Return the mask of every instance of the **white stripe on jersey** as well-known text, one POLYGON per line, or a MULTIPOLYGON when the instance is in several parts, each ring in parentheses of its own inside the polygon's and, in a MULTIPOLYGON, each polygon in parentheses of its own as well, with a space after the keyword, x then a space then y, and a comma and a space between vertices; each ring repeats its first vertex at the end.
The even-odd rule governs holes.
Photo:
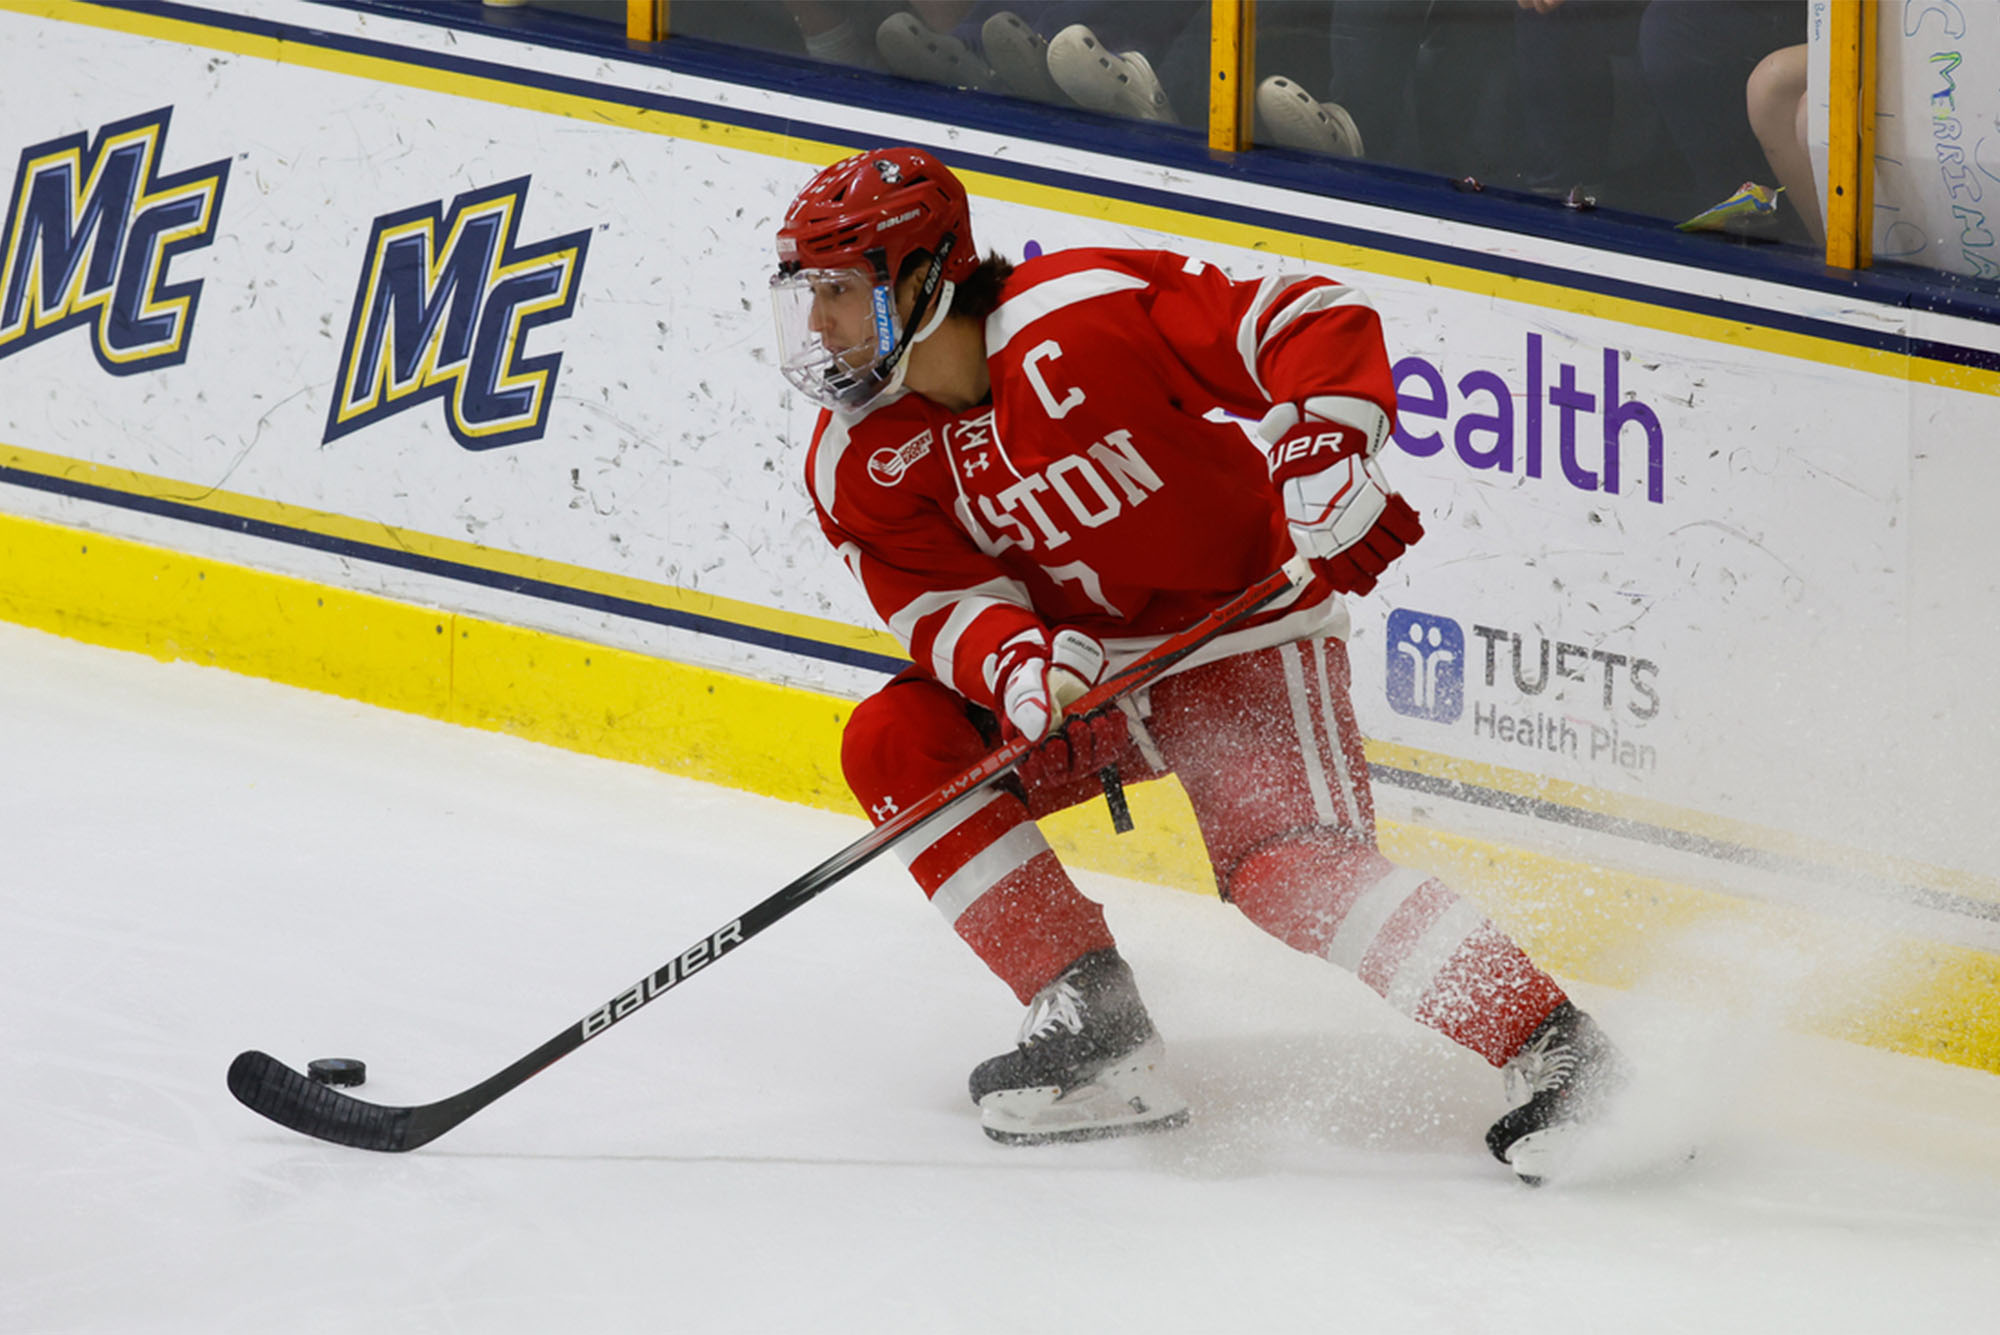
POLYGON ((1008 578, 998 578, 966 589, 926 591, 889 615, 888 626, 906 649, 910 651, 920 621, 948 608, 952 611, 932 643, 932 670, 939 680, 957 689, 951 660, 959 638, 980 613, 994 606, 1003 605, 1032 610, 1026 586, 1008 578))
POLYGON ((1258 333, 1259 323, 1286 291, 1306 280, 1306 275, 1282 274, 1265 278, 1259 284, 1255 295, 1240 321, 1236 333, 1236 346, 1247 373, 1261 397, 1269 401, 1269 393, 1258 370, 1258 357, 1262 345, 1258 333))
POLYGON ((1246 370, 1261 396, 1270 398, 1258 368, 1258 361, 1264 346, 1292 321, 1311 312, 1347 304, 1369 305, 1368 299, 1357 290, 1340 285, 1307 287, 1302 293, 1296 290, 1309 281, 1308 275, 1276 275, 1261 282, 1257 294, 1238 326, 1236 344, 1246 370), (1266 313, 1274 310, 1269 326, 1259 333, 1259 325, 1266 313))
POLYGON ((1353 288, 1335 284, 1310 288, 1295 298, 1284 303, 1271 318, 1263 331, 1262 342, 1269 343, 1292 322, 1304 315, 1314 312, 1349 305, 1368 307, 1372 305, 1365 295, 1353 288))
MULTIPOLYGON (((955 666, 958 641, 982 613, 996 606, 1027 606, 1026 592, 1022 589, 1020 598, 978 597, 966 598, 951 612, 933 640, 931 654, 933 675, 939 680, 969 699, 971 694, 956 677, 955 666)), ((975 669, 977 679, 989 693, 996 690, 996 656, 989 654, 975 669)))
POLYGON ((1031 821, 1024 821, 982 850, 945 881, 932 896, 932 900, 949 923, 955 924, 972 905, 1010 873, 1024 866, 1035 857, 1051 850, 1039 827, 1031 821))
POLYGON ((986 353, 989 359, 998 355, 1015 335, 1034 322, 1055 311, 1080 302, 1123 291, 1142 290, 1148 286, 1146 279, 1114 270, 1091 269, 1074 272, 1036 285, 1006 299, 987 319, 985 327, 986 353))
MULTIPOLYGON (((1345 641, 1349 631, 1349 620, 1344 602, 1338 595, 1330 595, 1273 621, 1217 636, 1161 674, 1161 679, 1229 657, 1298 640, 1328 636, 1345 641)), ((1104 637, 1101 641, 1107 651, 1107 676, 1164 641, 1166 636, 1130 637, 1104 637)))
POLYGON ((837 414, 832 416, 820 436, 814 460, 814 469, 810 483, 814 497, 824 512, 839 522, 835 508, 837 471, 840 460, 850 443, 849 420, 837 414))
POLYGON ((839 517, 835 509, 838 464, 851 442, 851 426, 876 411, 898 400, 908 391, 899 387, 882 395, 857 412, 831 412, 825 429, 820 435, 813 473, 809 483, 815 498, 825 512, 839 522, 839 517))

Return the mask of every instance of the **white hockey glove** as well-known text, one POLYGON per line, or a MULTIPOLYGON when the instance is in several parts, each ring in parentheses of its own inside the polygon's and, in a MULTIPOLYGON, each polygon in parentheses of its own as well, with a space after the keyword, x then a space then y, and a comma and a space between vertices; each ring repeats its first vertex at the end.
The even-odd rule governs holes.
POLYGON ((1338 592, 1358 594, 1370 592, 1385 568, 1423 535, 1418 514, 1388 484, 1376 456, 1389 431, 1389 417, 1377 404, 1356 398, 1315 396, 1300 404, 1277 404, 1258 424, 1257 433, 1268 443, 1271 478, 1280 494, 1296 548, 1338 592))
POLYGON ((1067 707, 1094 686, 1103 674, 1107 659, 1103 647, 1089 635, 1071 628, 1060 629, 1051 634, 1039 628, 1019 634, 1002 644, 996 669, 1003 726, 1007 731, 1037 742, 1062 720, 1067 707))

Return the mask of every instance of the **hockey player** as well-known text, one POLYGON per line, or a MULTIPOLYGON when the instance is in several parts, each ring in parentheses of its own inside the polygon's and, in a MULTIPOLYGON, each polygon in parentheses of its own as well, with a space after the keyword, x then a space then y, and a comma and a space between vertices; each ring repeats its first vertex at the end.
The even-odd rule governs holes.
POLYGON ((1363 594, 1423 528, 1380 468, 1396 402, 1378 317, 1359 292, 1322 276, 1238 282, 1204 261, 1162 251, 1083 249, 1021 263, 976 254, 962 183, 926 152, 887 147, 822 170, 794 200, 779 230, 773 292, 784 375, 824 409, 805 468, 824 532, 914 663, 856 709, 842 741, 845 778, 878 823, 972 766, 1004 736, 1040 740, 1010 782, 966 797, 908 835, 897 849, 932 904, 1028 1009, 1015 1047, 972 1071, 969 1089, 991 1137, 1028 1144, 1177 1126, 1187 1111, 1164 1069, 1162 1044, 1098 905, 1076 890, 1034 821, 1092 796, 1107 765, 1132 778, 1178 775, 1195 812, 1222 898, 1284 943, 1350 969, 1395 1007, 1504 1069, 1514 1105, 1488 1132, 1491 1153, 1535 1181, 1622 1077, 1622 1062, 1595 1024, 1481 912, 1428 874, 1392 864, 1377 850, 1368 773, 1350 699, 1343 593, 1363 594), (1103 675, 1293 558, 1309 557, 1312 577, 1112 712, 1073 720, 1064 707, 1103 675))

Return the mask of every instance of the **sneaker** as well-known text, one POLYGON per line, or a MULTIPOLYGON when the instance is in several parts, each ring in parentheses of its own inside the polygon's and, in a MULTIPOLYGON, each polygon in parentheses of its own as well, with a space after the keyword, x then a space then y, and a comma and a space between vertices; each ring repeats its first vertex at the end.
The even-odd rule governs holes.
POLYGON ((890 70, 903 77, 981 91, 1000 91, 1000 80, 990 65, 955 36, 930 29, 914 14, 906 11, 893 14, 877 28, 876 44, 890 70))
POLYGON ((1048 42, 1047 63, 1053 80, 1070 98, 1087 109, 1131 118, 1170 123, 1179 123, 1165 92, 1145 56, 1135 50, 1118 55, 1105 49, 1089 28, 1078 23, 1064 29, 1048 42))
POLYGON ((1364 156, 1363 140, 1349 113, 1337 103, 1318 101, 1296 83, 1279 75, 1261 81, 1255 99, 1257 115, 1261 118, 1271 141, 1281 146, 1337 156, 1357 158, 1364 156))
POLYGON ((1130 968, 1113 949, 1084 955, 1032 999, 1015 1050, 982 1062, 970 1075, 969 1090, 989 1137, 1006 1144, 1033 1144, 1098 1138, 1177 1127, 1187 1120, 1187 1104, 1159 1072, 1165 1050, 1138 994, 1130 968))
POLYGON ((1006 90, 1018 96, 1050 104, 1066 105, 1070 102, 1049 73, 1048 42, 1026 22, 1013 13, 1003 11, 988 18, 981 28, 981 44, 984 54, 1006 90))
POLYGON ((1488 1131, 1486 1143, 1495 1157, 1510 1166, 1528 1185, 1539 1185, 1569 1159, 1583 1133, 1631 1078, 1627 1063, 1589 1016, 1566 1000, 1554 1010, 1502 1072, 1510 1108, 1488 1131))

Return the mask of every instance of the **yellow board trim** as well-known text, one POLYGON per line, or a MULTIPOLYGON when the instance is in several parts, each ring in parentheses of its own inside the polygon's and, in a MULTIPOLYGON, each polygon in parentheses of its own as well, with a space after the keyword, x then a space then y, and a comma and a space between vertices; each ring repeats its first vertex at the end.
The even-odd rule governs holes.
MULTIPOLYGON (((2000 393, 2000 371, 1888 351, 1478 269, 1389 252, 966 170, 960 177, 975 195, 1303 260, 1354 273, 1364 273, 1608 321, 1910 382, 1991 394, 2000 393)), ((0 9, 183 45, 187 45, 741 151, 818 168, 847 155, 848 148, 480 76, 439 70, 416 62, 333 50, 299 39, 278 40, 139 11, 100 9, 71 0, 0 0, 0 9)))
POLYGON ((831 758, 850 704, 827 697, 459 613, 453 613, 38 520, 0 514, 0 618, 101 646, 212 666, 423 716, 500 732, 831 809, 855 809, 831 758))
MULTIPOLYGON (((454 614, 38 520, 0 515, 0 618, 106 647, 210 665, 425 716, 627 761, 822 808, 858 814, 834 764, 849 702, 462 614, 454 614)), ((1574 979, 1628 987, 1665 974, 1707 997, 1770 1012, 1769 995, 1730 995, 1741 984, 1698 946, 1703 933, 1780 949, 1810 940, 1851 947, 1851 923, 1416 827, 1384 823, 1380 843, 1391 859, 1437 873, 1484 907, 1548 969, 1574 979)), ((2000 955, 1898 937, 1873 954, 1865 969, 1803 964, 1782 999, 1795 1026, 2000 1073, 2000 955)), ((1055 846, 1076 865, 1122 876, 1214 892, 1185 798, 1171 780, 1133 790, 1139 832, 1115 837, 1094 803, 1045 822, 1055 846)), ((1829 948, 1796 956, 1839 960, 1852 952, 1829 948)))

